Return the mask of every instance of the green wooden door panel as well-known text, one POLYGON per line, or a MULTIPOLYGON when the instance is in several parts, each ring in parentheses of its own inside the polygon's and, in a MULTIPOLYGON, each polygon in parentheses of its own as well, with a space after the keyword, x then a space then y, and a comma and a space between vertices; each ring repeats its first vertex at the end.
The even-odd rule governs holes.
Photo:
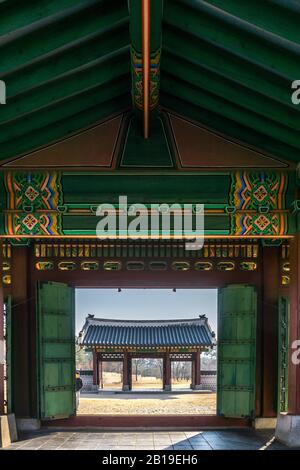
POLYGON ((255 289, 251 286, 239 285, 232 285, 224 288, 219 291, 218 313, 218 378, 217 411, 218 415, 233 417, 247 417, 254 415, 255 391, 256 343, 256 323, 257 297, 255 289))
POLYGON ((278 335, 278 412, 288 412, 288 356, 289 334, 289 323, 290 307, 288 298, 284 297, 279 297, 279 312, 278 335))
POLYGON ((13 367, 12 360, 12 321, 11 300, 11 296, 8 296, 5 301, 5 316, 6 324, 5 322, 6 348, 6 390, 7 412, 8 414, 13 412, 12 393, 12 371, 13 367))
POLYGON ((38 331, 39 353, 39 381, 40 415, 42 419, 56 419, 64 417, 69 417, 75 413, 75 337, 74 322, 75 318, 74 305, 74 289, 59 283, 44 283, 39 285, 38 292, 38 331))

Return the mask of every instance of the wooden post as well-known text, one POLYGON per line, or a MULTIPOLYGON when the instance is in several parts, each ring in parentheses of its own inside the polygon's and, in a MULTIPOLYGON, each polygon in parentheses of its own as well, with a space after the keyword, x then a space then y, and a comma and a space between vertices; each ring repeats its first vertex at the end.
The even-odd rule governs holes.
POLYGON ((0 287, 0 415, 4 414, 4 398, 5 400, 4 391, 4 364, 5 360, 4 353, 5 350, 4 345, 4 308, 3 289, 2 274, 3 252, 3 244, 1 241, 0 246, 0 266, 1 270, 0 287))
POLYGON ((31 337, 35 339, 35 323, 30 320, 30 295, 34 289, 34 293, 36 290, 36 286, 32 286, 32 281, 29 275, 29 248, 25 246, 14 246, 12 250, 12 266, 11 270, 12 278, 12 287, 11 285, 12 301, 13 345, 14 345, 12 352, 13 362, 16 366, 12 372, 13 388, 12 392, 13 396, 14 410, 17 417, 35 417, 37 412, 34 401, 34 396, 36 385, 32 383, 32 377, 34 377, 34 368, 36 367, 37 355, 32 354, 30 339, 31 337))
POLYGON ((94 386, 98 385, 98 379, 97 374, 98 376, 97 364, 98 360, 96 351, 94 349, 93 352, 93 384, 94 386))
POLYGON ((164 373, 164 380, 163 378, 164 390, 166 391, 170 391, 171 389, 171 366, 170 353, 168 349, 165 354, 164 361, 164 365, 163 369, 164 373))
POLYGON ((261 328, 261 346, 260 350, 261 357, 257 357, 261 364, 261 416, 265 418, 271 418, 276 416, 277 412, 277 392, 278 358, 278 304, 280 276, 280 260, 279 256, 280 252, 278 247, 262 247, 262 302, 261 313, 262 317, 261 328))
POLYGON ((288 387, 288 413, 279 413, 277 417, 276 438, 291 447, 300 447, 300 435, 299 431, 300 425, 300 233, 298 232, 290 244, 290 276, 291 278, 289 290, 290 306, 290 326, 289 349, 289 364, 288 387))
POLYGON ((288 403, 288 410, 290 414, 299 415, 300 417, 300 354, 297 354, 297 350, 300 351, 300 232, 298 232, 295 238, 290 242, 290 273, 291 281, 289 290, 290 302, 290 330, 289 353, 289 364, 288 403), (298 356, 298 365, 295 360, 298 356))
POLYGON ((128 355, 128 351, 126 350, 124 351, 123 360, 123 385, 122 387, 123 391, 127 391, 130 390, 130 384, 129 375, 130 369, 128 361, 129 361, 128 355))
POLYGON ((198 390, 201 388, 201 365, 200 350, 198 350, 194 355, 194 378, 193 389, 198 390))
POLYGON ((190 388, 193 389, 194 389, 195 383, 195 358, 193 355, 191 363, 191 381, 190 388))
POLYGON ((132 359, 128 353, 128 382, 129 390, 132 390, 132 359))
POLYGON ((98 387, 101 389, 103 389, 104 385, 103 382, 103 364, 101 356, 99 357, 98 358, 98 387))

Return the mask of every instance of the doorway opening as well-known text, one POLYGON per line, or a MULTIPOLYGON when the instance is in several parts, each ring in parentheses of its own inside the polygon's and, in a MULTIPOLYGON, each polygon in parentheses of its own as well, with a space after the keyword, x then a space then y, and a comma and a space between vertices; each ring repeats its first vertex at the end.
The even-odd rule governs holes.
POLYGON ((110 390, 118 391, 122 391, 122 374, 123 366, 122 362, 118 361, 119 362, 114 362, 102 361, 100 368, 99 387, 99 391, 112 391, 110 390))
MULTIPOLYGON (((79 402, 76 394, 77 415, 87 415, 87 423, 91 413, 102 422, 102 415, 119 418, 123 424, 131 416, 141 415, 160 421, 159 417, 172 415, 178 419, 184 416, 191 422, 191 416, 219 417, 248 419, 255 415, 255 404, 257 291, 254 286, 238 283, 219 288, 218 297, 215 290, 215 307, 218 303, 218 335, 216 339, 206 314, 191 316, 192 306, 187 302, 193 297, 192 293, 204 293, 196 289, 171 290, 172 294, 179 292, 185 294, 172 303, 169 298, 165 305, 161 294, 153 305, 155 289, 127 289, 135 302, 127 304, 124 297, 120 303, 124 318, 112 318, 112 312, 107 318, 98 318, 93 314, 83 314, 84 324, 78 334, 77 343, 92 363, 94 368, 89 373, 93 393, 97 393, 87 411, 84 400, 91 400, 90 396, 83 394, 89 390, 82 390, 82 398, 79 402), (149 356, 163 359, 163 391, 147 392, 147 397, 132 389, 132 358, 149 356), (99 394, 99 363, 114 360, 123 362, 122 392, 113 392, 109 397, 99 394), (192 361, 192 388, 184 393, 172 389, 171 365, 173 361, 192 361), (218 343, 218 378, 217 393, 210 392, 209 400, 202 402, 203 395, 207 395, 212 378, 216 382, 216 374, 208 370, 206 375, 202 369, 202 355, 210 354, 209 361, 213 360, 215 339, 218 343), (131 319, 136 314, 143 319, 131 319)), ((52 282, 44 282, 39 285, 38 298, 38 337, 40 418, 44 421, 73 416, 75 409, 75 289, 67 284, 52 282)), ((109 292, 104 313, 108 313, 110 305, 116 311, 115 295, 120 295, 121 288, 109 292)), ((103 310, 104 289, 96 293, 97 303, 93 308, 97 315, 103 310)), ((194 308, 203 308, 205 299, 198 298, 194 308)), ((84 302, 84 308, 90 311, 89 296, 84 302)), ((168 290, 158 290, 159 294, 168 290)), ((76 386, 78 376, 76 372, 76 386)))
POLYGON ((163 390, 163 359, 159 358, 132 358, 132 391, 138 390, 141 391, 159 391, 163 390))
POLYGON ((192 361, 174 361, 172 364, 172 370, 171 368, 172 376, 172 388, 178 390, 188 390, 192 388, 192 361))
POLYGON ((209 331, 217 331, 217 289, 76 289, 76 331, 77 343, 76 368, 80 373, 84 385, 81 394, 77 415, 192 415, 197 414, 216 415, 216 394, 217 380, 216 343, 209 345, 202 338, 193 339, 195 325, 207 323, 209 331), (89 321, 99 339, 94 338, 90 346, 85 343, 86 325, 89 321), (127 334, 128 347, 126 351, 126 365, 124 361, 124 352, 120 345, 120 336, 127 334), (207 380, 206 370, 210 370, 210 381, 207 380), (100 339, 103 330, 104 338, 100 339), (112 337, 112 331, 117 332, 112 337), (168 339, 166 334, 171 335, 168 339))

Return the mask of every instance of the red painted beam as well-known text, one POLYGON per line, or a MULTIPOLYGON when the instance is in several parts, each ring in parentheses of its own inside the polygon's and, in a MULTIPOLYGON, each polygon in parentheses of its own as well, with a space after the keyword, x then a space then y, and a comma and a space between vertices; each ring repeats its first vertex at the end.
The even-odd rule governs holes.
POLYGON ((145 139, 148 139, 150 134, 150 43, 151 9, 150 0, 142 0, 142 58, 143 80, 143 134, 145 139))

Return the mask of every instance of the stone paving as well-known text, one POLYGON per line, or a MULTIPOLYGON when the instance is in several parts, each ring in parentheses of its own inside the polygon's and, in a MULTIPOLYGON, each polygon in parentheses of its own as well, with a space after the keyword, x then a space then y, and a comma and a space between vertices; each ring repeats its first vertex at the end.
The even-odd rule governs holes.
POLYGON ((133 450, 245 450, 266 450, 289 449, 273 439, 274 432, 270 431, 256 431, 252 429, 244 429, 236 430, 232 429, 224 430, 185 431, 133 432, 101 432, 93 430, 58 430, 44 429, 37 432, 25 433, 20 436, 20 440, 8 448, 8 450, 133 450))

